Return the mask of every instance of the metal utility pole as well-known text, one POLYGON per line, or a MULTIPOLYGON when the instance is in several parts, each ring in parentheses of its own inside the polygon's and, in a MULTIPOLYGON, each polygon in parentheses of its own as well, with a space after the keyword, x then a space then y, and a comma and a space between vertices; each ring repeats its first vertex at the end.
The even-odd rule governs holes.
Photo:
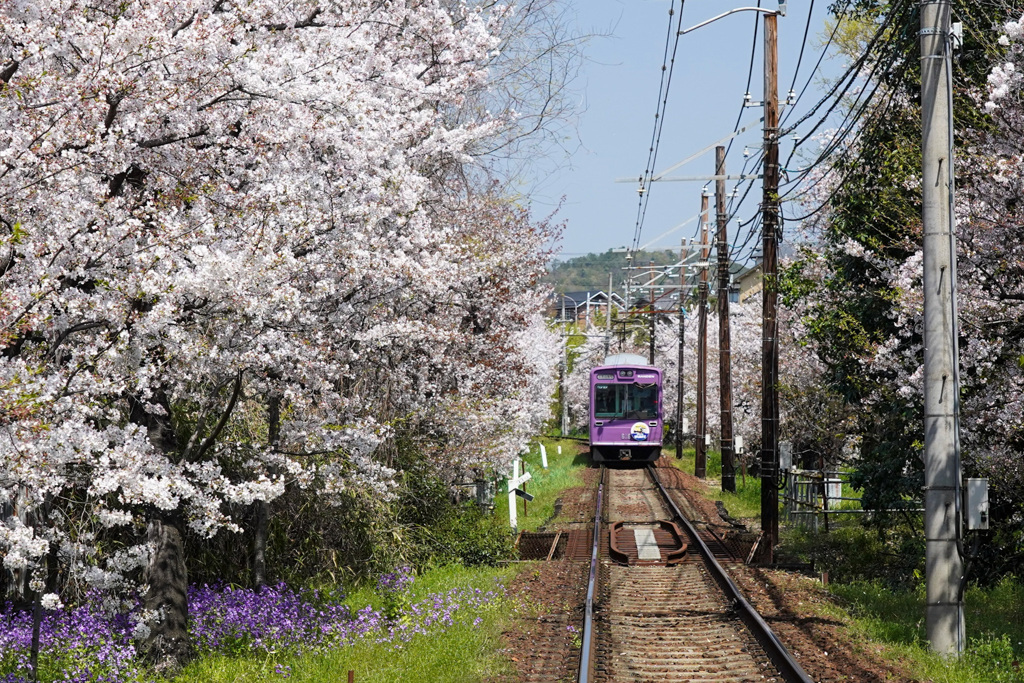
POLYGON ((926 631, 932 650, 948 655, 963 651, 965 643, 965 621, 959 587, 963 574, 963 559, 957 547, 961 536, 961 477, 958 425, 959 391, 957 340, 958 325, 955 301, 956 265, 955 243, 951 228, 952 143, 950 125, 950 0, 924 0, 921 4, 920 42, 922 95, 924 311, 924 424, 926 579, 926 631))
POLYGON ((686 265, 687 255, 686 242, 684 239, 681 243, 680 270, 680 287, 678 295, 679 307, 679 334, 677 368, 677 403, 675 440, 676 458, 682 458, 684 399, 684 359, 685 337, 685 319, 684 290, 686 282, 686 265))
POLYGON ((655 332, 656 326, 655 313, 654 290, 653 284, 654 280, 654 262, 650 260, 649 264, 648 277, 649 281, 648 288, 648 295, 650 308, 649 331, 649 361, 652 366, 655 364, 655 332))
POLYGON ((777 266, 777 248, 779 224, 778 189, 780 174, 778 136, 778 89, 777 14, 764 14, 764 139, 762 251, 762 426, 760 463, 761 479, 761 526, 764 536, 762 558, 767 562, 774 561, 774 549, 778 542, 778 433, 779 429, 778 380, 779 353, 777 331, 777 305, 778 289, 777 266))
POLYGON ((725 200, 725 146, 716 146, 716 190, 717 236, 718 288, 717 294, 719 325, 719 350, 721 438, 722 491, 735 492, 735 468, 733 446, 732 387, 729 308, 729 251, 727 231, 727 216, 725 200))
POLYGON ((701 201, 701 271, 699 287, 698 312, 697 395, 695 436, 695 476, 702 479, 706 477, 706 457, 707 409, 706 399, 707 389, 707 317, 708 295, 708 263, 710 255, 708 228, 708 193, 703 191, 701 201))

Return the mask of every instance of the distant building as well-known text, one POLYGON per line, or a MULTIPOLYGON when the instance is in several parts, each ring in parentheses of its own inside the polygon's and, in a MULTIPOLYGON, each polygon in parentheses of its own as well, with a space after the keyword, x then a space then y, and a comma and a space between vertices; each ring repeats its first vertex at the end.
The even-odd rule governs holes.
POLYGON ((575 322, 587 325, 591 324, 601 326, 607 318, 609 302, 613 309, 622 312, 626 306, 622 297, 613 291, 610 296, 602 290, 585 291, 567 292, 553 296, 548 307, 548 315, 558 322, 575 322))
POLYGON ((751 297, 761 292, 763 287, 762 266, 759 262, 750 267, 739 264, 733 263, 730 272, 732 283, 730 301, 742 303, 751 297))

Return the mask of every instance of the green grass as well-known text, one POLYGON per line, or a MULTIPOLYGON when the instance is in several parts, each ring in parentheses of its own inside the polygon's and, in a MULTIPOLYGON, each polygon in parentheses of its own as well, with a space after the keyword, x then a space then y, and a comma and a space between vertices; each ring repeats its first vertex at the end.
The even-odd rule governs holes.
MULTIPOLYGON (((358 683, 379 683, 403 681, 434 681, 448 683, 473 683, 512 673, 512 665, 501 653, 501 636, 511 608, 509 601, 500 600, 479 611, 461 615, 455 625, 443 631, 414 636, 410 642, 397 645, 363 641, 322 654, 302 655, 279 653, 248 657, 208 656, 192 663, 175 679, 176 683, 257 683, 286 680, 319 683, 327 681, 344 683, 350 670, 358 683), (476 627, 472 622, 478 616, 482 622, 476 627)), ((444 592, 454 587, 492 589, 498 581, 508 582, 516 571, 511 568, 470 568, 451 566, 433 570, 418 578, 410 590, 413 601, 421 599, 430 593, 444 592)), ((355 608, 377 603, 377 598, 368 587, 351 594, 346 602, 355 608)))
MULTIPOLYGON (((583 485, 583 472, 589 464, 587 453, 579 453, 579 443, 572 441, 546 438, 542 440, 546 447, 549 468, 545 470, 542 466, 539 449, 535 444, 523 458, 524 468, 533 475, 526 485, 526 491, 536 498, 528 503, 520 498, 516 498, 517 506, 518 527, 520 531, 533 531, 550 521, 554 514, 555 502, 565 489, 583 485), (562 448, 562 455, 557 454, 559 444, 562 448)), ((506 523, 508 519, 508 503, 507 486, 501 484, 497 493, 494 514, 506 523)))
POLYGON ((962 657, 952 661, 931 652, 927 646, 924 621, 925 595, 923 585, 912 591, 891 590, 878 583, 862 582, 831 586, 832 593, 842 598, 852 619, 854 629, 870 640, 886 644, 885 655, 909 668, 917 678, 940 683, 1024 683, 1024 669, 1020 664, 1024 659, 1024 585, 1008 579, 993 588, 969 588, 964 595, 968 645, 962 657))
MULTIPOLYGON (((721 454, 717 451, 707 450, 706 472, 708 487, 704 495, 713 500, 722 501, 730 515, 735 518, 750 519, 759 519, 761 507, 761 483, 759 478, 748 475, 744 478, 738 466, 735 477, 736 493, 721 491, 721 454)), ((683 448, 683 458, 676 459, 674 449, 667 449, 667 454, 677 468, 690 474, 695 472, 695 451, 691 448, 683 448)))

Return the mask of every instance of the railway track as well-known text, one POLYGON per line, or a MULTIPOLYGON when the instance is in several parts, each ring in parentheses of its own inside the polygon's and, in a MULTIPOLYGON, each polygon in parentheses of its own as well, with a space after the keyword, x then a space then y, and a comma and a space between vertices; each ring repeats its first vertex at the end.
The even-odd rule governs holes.
POLYGON ((622 681, 778 681, 807 683, 811 681, 745 599, 716 560, 714 551, 683 515, 658 480, 655 467, 641 469, 603 470, 599 489, 591 561, 579 676, 580 683, 622 681))

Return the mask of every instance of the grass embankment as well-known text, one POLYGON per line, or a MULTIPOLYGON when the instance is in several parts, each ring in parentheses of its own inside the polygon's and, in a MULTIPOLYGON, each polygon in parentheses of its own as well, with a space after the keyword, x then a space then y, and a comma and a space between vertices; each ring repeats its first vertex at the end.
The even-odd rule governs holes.
MULTIPOLYGON (((360 640, 351 645, 316 654, 297 654, 286 652, 234 656, 219 654, 206 656, 193 663, 175 679, 176 683, 211 683, 280 681, 285 677, 293 681, 346 681, 348 671, 354 671, 354 680, 360 683, 382 683, 400 681, 474 682, 512 672, 511 664, 499 654, 501 634, 511 608, 507 600, 498 599, 481 608, 468 611, 455 610, 451 626, 413 635, 408 641, 378 642, 372 638, 360 640)), ((411 604, 457 589, 462 592, 477 589, 485 592, 510 581, 516 572, 515 568, 462 567, 452 566, 432 570, 417 578, 409 589, 408 599, 411 604)), ((379 610, 384 608, 381 598, 369 587, 357 590, 345 600, 354 612, 369 606, 379 610)))
MULTIPOLYGON (((760 518, 761 481, 758 477, 743 474, 742 469, 738 466, 735 476, 735 493, 721 490, 721 453, 708 449, 706 461, 706 473, 707 489, 699 493, 712 500, 721 501, 731 516, 738 519, 751 520, 760 518)), ((666 456, 670 458, 677 468, 689 474, 693 474, 695 470, 695 450, 691 448, 683 448, 683 458, 676 459, 674 449, 666 449, 666 456)))
MULTIPOLYGON (((446 628, 413 636, 408 642, 376 642, 370 638, 325 654, 296 655, 289 653, 266 654, 260 657, 216 655, 206 657, 194 663, 176 679, 177 683, 211 683, 280 681, 285 676, 294 681, 346 681, 350 669, 358 683, 379 683, 399 681, 476 682, 514 673, 513 663, 500 654, 502 632, 511 626, 516 605, 501 598, 482 608, 457 615, 452 625, 446 628)), ((519 530, 533 530, 555 517, 555 502, 566 488, 583 485, 583 472, 589 462, 586 454, 580 454, 577 442, 544 438, 549 468, 543 469, 539 449, 535 444, 523 458, 523 467, 533 475, 525 489, 536 498, 528 503, 517 497, 519 530)), ((408 601, 413 604, 431 595, 442 594, 454 589, 491 590, 497 582, 506 586, 519 571, 527 571, 523 564, 499 568, 481 567, 446 567, 432 570, 417 579, 410 589, 408 601)), ((355 612, 367 607, 379 610, 386 607, 371 587, 363 587, 351 594, 345 601, 355 612)), ((494 522, 508 525, 508 489, 500 484, 495 499, 494 522)))
MULTIPOLYGON (((824 608, 826 615, 846 623, 854 636, 872 643, 880 656, 903 667, 916 679, 942 683, 1024 683, 1024 584, 1010 578, 991 588, 969 587, 964 596, 968 642, 963 656, 953 661, 929 651, 925 629, 925 594, 921 574, 908 569, 908 579, 918 585, 909 589, 888 588, 880 581, 869 582, 853 580, 830 583, 829 590, 837 602, 824 608)), ((847 572, 866 573, 878 560, 878 553, 893 553, 893 549, 880 542, 877 531, 846 524, 839 532, 827 533, 800 532, 785 535, 782 541, 806 559, 814 559, 825 569, 844 567, 847 572)), ((721 500, 733 518, 760 519, 760 479, 748 476, 745 482, 737 471, 736 494, 720 490, 721 464, 720 453, 709 451, 707 462, 707 487, 701 494, 713 500, 721 500)), ((692 474, 694 470, 694 449, 684 449, 683 458, 675 459, 674 452, 668 454, 679 469, 692 474)), ((858 495, 844 484, 843 496, 852 497, 858 495)), ((908 548, 896 548, 896 555, 908 554, 908 548)))
MULTIPOLYGON (((514 665, 502 652, 502 632, 512 627, 521 606, 505 597, 503 588, 530 565, 468 567, 457 564, 429 569, 409 583, 410 575, 397 572, 383 584, 361 586, 341 598, 342 587, 328 586, 319 595, 282 586, 261 592, 226 586, 199 590, 205 593, 206 606, 194 605, 191 628, 198 657, 173 679, 178 683, 294 681, 346 681, 350 670, 359 683, 403 681, 476 682, 514 676, 514 665)), ((46 627, 40 680, 106 680, 115 683, 139 683, 153 679, 135 652, 131 636, 122 627, 112 628, 105 614, 73 614, 70 606, 62 617, 77 628, 46 627), (86 616, 94 633, 81 633, 86 616), (69 676, 71 668, 85 673, 69 676)), ((521 528, 532 529, 554 517, 555 502, 565 488, 581 485, 587 461, 573 442, 548 440, 549 469, 542 468, 536 446, 524 460, 534 477, 527 489, 537 496, 525 515, 519 500, 521 528)), ((27 644, 30 639, 24 616, 11 614, 0 620, 0 681, 27 682, 27 644)), ((495 515, 484 519, 503 532, 508 529, 507 495, 498 495, 495 515)))
MULTIPOLYGON (((583 485, 583 472, 590 463, 587 452, 579 453, 579 442, 556 439, 541 439, 547 450, 548 469, 543 469, 539 447, 532 445, 530 451, 522 457, 522 467, 531 474, 531 479, 525 484, 525 490, 536 498, 528 503, 521 498, 516 498, 519 531, 533 531, 551 521, 555 515, 555 503, 565 489, 583 485), (562 453, 557 453, 560 445, 562 453)), ((501 483, 496 494, 495 511, 496 518, 507 523, 509 516, 507 486, 501 483)))
POLYGON ((991 588, 968 588, 964 597, 968 640, 964 654, 958 659, 951 660, 933 653, 928 648, 925 629, 925 593, 923 585, 911 591, 887 589, 879 583, 856 582, 847 584, 832 584, 829 591, 840 599, 844 619, 855 633, 876 644, 883 645, 878 654, 891 661, 898 661, 918 679, 941 683, 1024 683, 1024 585, 1008 579, 991 588))

